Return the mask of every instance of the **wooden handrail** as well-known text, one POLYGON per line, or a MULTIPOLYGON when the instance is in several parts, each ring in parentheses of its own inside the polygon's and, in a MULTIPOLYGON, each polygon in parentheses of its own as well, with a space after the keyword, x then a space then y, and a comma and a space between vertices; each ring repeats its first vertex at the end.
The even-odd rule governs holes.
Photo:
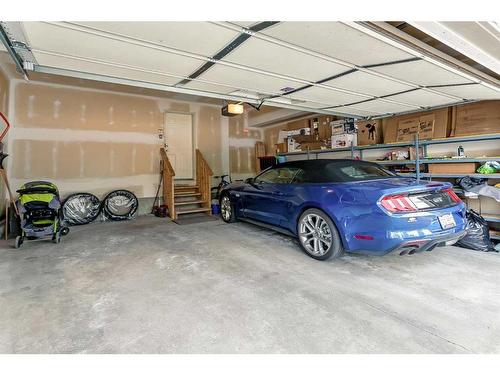
POLYGON ((167 206, 168 210, 169 217, 173 219, 173 220, 177 219, 177 214, 175 209, 174 198, 174 179, 175 173, 173 168, 170 162, 165 149, 161 147, 160 151, 161 161, 161 172, 163 175, 163 204, 167 206))
POLYGON ((202 203, 202 207, 211 208, 211 177, 213 174, 213 172, 201 153, 199 149, 196 149, 196 180, 201 196, 202 203))

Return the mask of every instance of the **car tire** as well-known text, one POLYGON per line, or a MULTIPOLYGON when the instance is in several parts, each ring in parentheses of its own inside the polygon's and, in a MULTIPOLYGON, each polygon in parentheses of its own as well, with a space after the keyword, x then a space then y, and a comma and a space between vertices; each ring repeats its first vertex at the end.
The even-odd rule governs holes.
POLYGON ((19 249, 22 246, 23 242, 23 237, 21 236, 16 236, 14 246, 15 249, 19 249))
POLYGON ((337 258, 343 255, 344 251, 338 230, 333 222, 327 214, 319 209, 311 208, 303 212, 298 221, 297 226, 297 234, 300 245, 306 254, 317 260, 326 260, 332 258, 337 258))
POLYGON ((232 223, 236 221, 237 221, 233 204, 231 202, 228 194, 225 194, 221 197, 220 202, 221 218, 227 223, 232 223))

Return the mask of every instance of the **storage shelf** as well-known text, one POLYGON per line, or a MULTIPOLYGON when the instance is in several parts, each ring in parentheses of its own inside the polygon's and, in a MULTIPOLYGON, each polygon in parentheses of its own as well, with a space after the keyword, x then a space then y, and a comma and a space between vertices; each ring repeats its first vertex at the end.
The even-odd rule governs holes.
POLYGON ((368 161, 376 163, 383 165, 405 165, 412 164, 410 165, 416 164, 416 161, 414 160, 387 160, 382 161, 370 160, 365 160, 368 161))
POLYGON ((490 174, 481 174, 477 173, 467 174, 446 174, 424 173, 420 173, 421 178, 422 177, 443 178, 457 178, 466 176, 478 178, 493 179, 500 179, 500 173, 490 174))
MULTIPOLYGON (((459 158, 453 159, 449 158, 443 159, 421 159, 419 164, 428 164, 451 163, 480 163, 488 161, 499 161, 500 157, 484 157, 482 158, 459 158)), ((385 160, 381 161, 375 160, 370 160, 364 159, 364 160, 386 165, 395 165, 416 164, 416 160, 385 160)))
MULTIPOLYGON (((381 149, 403 147, 414 146, 415 142, 399 142, 384 144, 367 145, 332 149, 300 151, 285 153, 278 153, 279 156, 295 155, 318 154, 322 153, 341 152, 360 151, 375 149, 381 149)), ((494 133, 496 134, 462 137, 454 137, 429 140, 419 140, 419 146, 431 145, 435 144, 458 143, 500 139, 500 133, 494 133)), ((497 158, 493 160, 499 159, 497 158)))
POLYGON ((457 158, 451 159, 453 158, 437 159, 421 159, 420 162, 422 164, 428 164, 449 163, 468 163, 466 162, 473 163, 479 163, 489 161, 496 161, 500 160, 500 157, 480 157, 476 158, 457 158))
POLYGON ((494 214, 483 214, 481 215, 486 221, 491 222, 500 223, 500 215, 494 214))
POLYGON ((428 140, 421 140, 420 143, 422 145, 443 144, 450 143, 458 143, 478 141, 493 140, 500 139, 500 133, 495 133, 493 134, 479 135, 475 136, 457 137, 442 138, 438 139, 428 140))
MULTIPOLYGON (((472 174, 443 174, 425 173, 421 172, 423 173, 420 173, 420 177, 441 178, 456 178, 468 176, 477 178, 496 179, 500 179, 500 173, 490 174, 480 174, 476 173, 472 174)), ((404 173, 397 173, 400 175, 407 177, 416 177, 416 173, 408 173, 402 172, 404 173)))

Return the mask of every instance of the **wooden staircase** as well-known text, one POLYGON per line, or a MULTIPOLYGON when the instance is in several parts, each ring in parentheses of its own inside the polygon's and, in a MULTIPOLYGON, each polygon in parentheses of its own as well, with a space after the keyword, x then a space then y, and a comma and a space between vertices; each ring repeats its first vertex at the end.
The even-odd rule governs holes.
POLYGON ((199 186, 195 185, 188 185, 174 184, 174 201, 175 211, 177 215, 197 213, 210 213, 211 210, 209 201, 203 199, 199 186))
POLYGON ((211 176, 214 174, 200 151, 196 148, 196 180, 195 185, 174 184, 174 179, 175 173, 169 160, 165 148, 160 148, 161 162, 161 169, 163 176, 163 202, 168 208, 168 216, 174 220, 177 219, 178 215, 201 213, 205 213, 211 216, 211 176))

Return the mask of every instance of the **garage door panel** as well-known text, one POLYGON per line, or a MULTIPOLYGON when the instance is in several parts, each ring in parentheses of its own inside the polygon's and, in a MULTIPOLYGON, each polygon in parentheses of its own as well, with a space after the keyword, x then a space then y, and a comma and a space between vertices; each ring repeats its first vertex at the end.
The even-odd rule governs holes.
POLYGON ((375 67, 371 68, 371 70, 405 81, 415 84, 425 86, 468 83, 473 82, 457 74, 455 74, 445 69, 423 60, 415 61, 397 64, 375 67))
POLYGON ((69 70, 89 73, 119 78, 124 78, 143 82, 147 82, 165 85, 172 85, 179 81, 179 78, 129 69, 106 65, 90 62, 39 53, 35 53, 35 56, 38 62, 43 66, 56 67, 69 70))
POLYGON ((329 106, 342 105, 367 99, 369 97, 337 91, 321 87, 315 86, 287 95, 289 97, 298 99, 302 100, 311 101, 319 103, 325 103, 325 107, 329 106))
POLYGON ((374 100, 366 102, 355 104, 351 106, 346 106, 345 109, 358 109, 369 112, 374 113, 380 114, 393 113, 404 112, 419 109, 415 106, 409 106, 385 101, 381 100, 374 100))
POLYGON ((405 91, 413 88, 413 86, 408 85, 371 74, 360 71, 357 71, 323 83, 325 85, 363 93, 375 96, 380 96, 405 91))
POLYGON ((261 33, 332 57, 358 65, 363 65, 383 63, 415 57, 397 48, 389 45, 350 27, 340 22, 283 22, 262 31, 261 33))
POLYGON ((228 94, 238 90, 237 89, 237 88, 225 85, 221 85, 217 84, 193 80, 184 85, 185 88, 199 90, 209 92, 219 93, 224 94, 228 94))
POLYGON ((237 37, 239 32, 208 22, 78 22, 77 24, 127 36, 159 44, 161 45, 207 56, 212 56, 237 37))
POLYGON ((203 79, 211 82, 223 84, 240 88, 253 90, 260 93, 266 93, 279 94, 281 89, 288 87, 296 87, 302 85, 301 83, 254 72, 219 64, 213 66, 202 75, 203 79))
POLYGON ((224 60, 278 74, 286 75, 305 80, 314 82, 340 73, 349 69, 347 66, 338 64, 282 46, 256 38, 251 38, 231 52, 224 60))
POLYGON ((459 102, 459 99, 455 99, 423 90, 414 91, 396 95, 390 97, 390 99, 396 101, 406 103, 423 107, 428 107, 449 104, 459 102))
POLYGON ((500 100, 500 91, 494 90, 479 84, 472 84, 474 85, 458 86, 442 87, 438 88, 434 88, 434 90, 447 94, 457 96, 465 99, 474 100, 500 100))
POLYGON ((33 50, 52 51, 63 54, 102 60, 113 63, 130 65, 184 76, 191 74, 201 64, 202 60, 177 55, 158 50, 109 39, 75 30, 63 29, 55 25, 38 22, 26 22, 25 26, 29 36, 29 41, 33 50))

